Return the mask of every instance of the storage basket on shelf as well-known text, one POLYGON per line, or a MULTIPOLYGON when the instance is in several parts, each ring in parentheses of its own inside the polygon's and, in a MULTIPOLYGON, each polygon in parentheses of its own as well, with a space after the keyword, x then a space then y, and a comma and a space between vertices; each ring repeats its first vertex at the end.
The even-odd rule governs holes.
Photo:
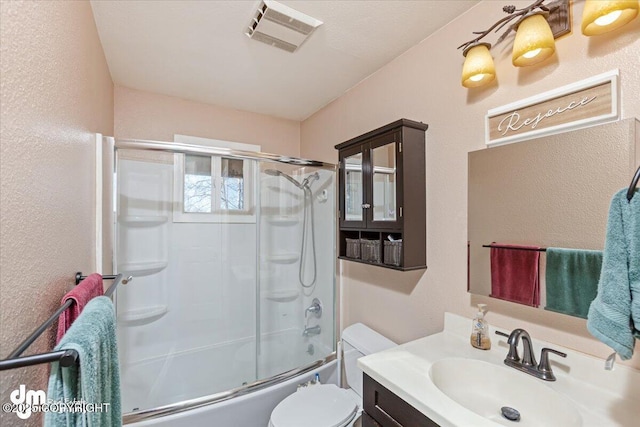
POLYGON ((381 260, 380 241, 378 240, 360 239, 361 255, 361 259, 367 262, 380 263, 381 260))
POLYGON ((384 264, 396 266, 400 266, 402 258, 402 239, 398 240, 390 241, 384 240, 384 264))
POLYGON ((346 239, 346 256, 350 258, 356 259, 360 259, 360 239, 356 238, 357 239, 347 238, 346 239))

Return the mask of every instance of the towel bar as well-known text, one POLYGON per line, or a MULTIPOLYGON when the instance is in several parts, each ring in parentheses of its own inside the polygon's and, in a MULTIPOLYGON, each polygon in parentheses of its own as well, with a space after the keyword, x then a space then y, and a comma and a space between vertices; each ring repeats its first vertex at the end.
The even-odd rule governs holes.
MULTIPOLYGON (((81 272, 77 272, 75 276, 75 282, 77 286, 82 280, 83 280, 87 278, 89 276, 84 275, 83 276, 81 272)), ((116 279, 117 275, 104 275, 102 276, 103 280, 112 280, 116 279)), ((122 283, 126 285, 128 279, 124 279, 122 283)))
MULTIPOLYGON (((64 367, 72 366, 78 360, 78 353, 74 350, 62 350, 39 354, 21 357, 20 356, 41 334, 45 332, 52 323, 57 320, 64 310, 71 306, 74 300, 67 300, 55 313, 42 324, 28 337, 5 359, 0 361, 0 371, 18 368, 57 361, 64 367)), ((103 276, 103 280, 115 280, 103 295, 110 297, 121 282, 125 284, 134 279, 130 276, 123 280, 123 274, 119 274, 115 276, 103 276)), ((80 271, 76 275, 76 284, 86 277, 80 271)))
POLYGON ((482 245, 483 248, 488 248, 509 249, 518 250, 531 251, 546 252, 546 248, 540 248, 536 249, 532 248, 516 247, 509 246, 497 245, 490 244, 488 245, 482 245))
POLYGON ((635 191, 637 185, 640 180, 640 167, 638 167, 628 189, 627 194, 627 200, 630 202, 633 197, 634 197, 635 191))

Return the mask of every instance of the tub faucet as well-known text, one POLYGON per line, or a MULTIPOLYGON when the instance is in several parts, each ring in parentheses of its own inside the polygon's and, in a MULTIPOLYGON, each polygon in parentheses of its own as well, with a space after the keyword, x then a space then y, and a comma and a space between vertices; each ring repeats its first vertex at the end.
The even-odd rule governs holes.
POLYGON ((519 328, 514 330, 508 335, 497 330, 495 334, 508 337, 509 351, 504 361, 506 365, 527 373, 537 378, 549 381, 555 381, 556 379, 551 368, 548 357, 549 352, 564 357, 568 356, 564 353, 550 348, 543 348, 541 352, 541 362, 537 364, 530 336, 526 330, 519 328), (520 359, 517 348, 521 338, 524 350, 522 359, 520 359))
POLYGON ((302 335, 306 337, 318 335, 321 333, 321 329, 320 325, 315 325, 317 326, 309 327, 305 327, 304 331, 303 331, 302 335))

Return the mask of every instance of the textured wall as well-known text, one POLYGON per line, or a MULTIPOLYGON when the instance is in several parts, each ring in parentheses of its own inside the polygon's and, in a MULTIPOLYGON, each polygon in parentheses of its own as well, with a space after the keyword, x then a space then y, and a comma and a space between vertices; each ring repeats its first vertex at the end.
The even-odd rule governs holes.
MULTIPOLYGON (((583 320, 489 299, 479 300, 466 293, 467 187, 467 152, 484 148, 484 116, 487 110, 616 68, 620 68, 623 117, 640 117, 640 71, 638 67, 640 19, 614 33, 590 39, 579 33, 583 2, 573 3, 573 33, 557 41, 557 55, 548 61, 533 67, 517 69, 510 64, 510 42, 494 47, 498 83, 485 88, 468 90, 459 85, 463 56, 454 47, 472 38, 471 31, 484 29, 502 17, 501 4, 494 1, 484 1, 390 63, 344 95, 303 122, 301 129, 301 156, 336 162, 338 157, 333 145, 402 117, 422 121, 430 125, 427 135, 427 270, 423 272, 397 272, 344 261, 341 265, 344 319, 343 326, 359 321, 365 322, 396 341, 403 342, 442 330, 444 310, 471 317, 476 302, 488 302, 490 311, 487 321, 505 328, 528 327, 533 336, 603 357, 611 350, 590 337, 583 320)), ((517 1, 515 6, 522 7, 530 2, 517 1)), ((640 368, 640 357, 631 362, 640 368)))
MULTIPOLYGON (((0 262, 0 357, 4 357, 56 309, 62 296, 72 285, 74 271, 92 272, 94 258, 93 179, 94 132, 113 134, 113 87, 88 2, 40 2, 2 1, 0 5, 1 17, 1 149, 0 172, 1 189, 0 206, 1 217, 0 262)), ((48 366, 42 365, 0 373, 0 401, 8 403, 10 391, 24 383, 28 389, 46 389, 48 366)), ((0 419, 1 425, 40 425, 40 418, 34 415, 23 424, 15 415, 2 413, 0 419)), ((48 351, 53 344, 54 333, 50 330, 29 349, 28 353, 48 351)))
POLYGON ((300 143, 300 123, 296 121, 276 118, 260 114, 241 111, 123 87, 116 85, 114 93, 115 110, 114 115, 114 129, 116 138, 129 138, 166 141, 173 141, 174 134, 178 134, 261 145, 261 151, 299 157, 300 143))

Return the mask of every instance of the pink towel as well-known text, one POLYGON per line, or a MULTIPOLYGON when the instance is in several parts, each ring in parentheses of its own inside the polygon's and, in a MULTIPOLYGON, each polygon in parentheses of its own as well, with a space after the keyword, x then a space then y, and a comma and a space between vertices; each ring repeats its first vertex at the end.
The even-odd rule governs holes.
POLYGON ((518 250, 522 249, 540 249, 539 247, 531 246, 508 245, 493 243, 497 246, 504 246, 509 248, 491 248, 491 296, 497 298, 530 306, 538 307, 540 303, 539 266, 540 252, 536 250, 518 250))
POLYGON ((104 295, 103 284, 103 280, 100 274, 94 273, 87 277, 83 280, 69 292, 64 296, 61 302, 63 304, 70 299, 74 301, 59 317, 56 343, 58 343, 89 301, 95 297, 104 295))

